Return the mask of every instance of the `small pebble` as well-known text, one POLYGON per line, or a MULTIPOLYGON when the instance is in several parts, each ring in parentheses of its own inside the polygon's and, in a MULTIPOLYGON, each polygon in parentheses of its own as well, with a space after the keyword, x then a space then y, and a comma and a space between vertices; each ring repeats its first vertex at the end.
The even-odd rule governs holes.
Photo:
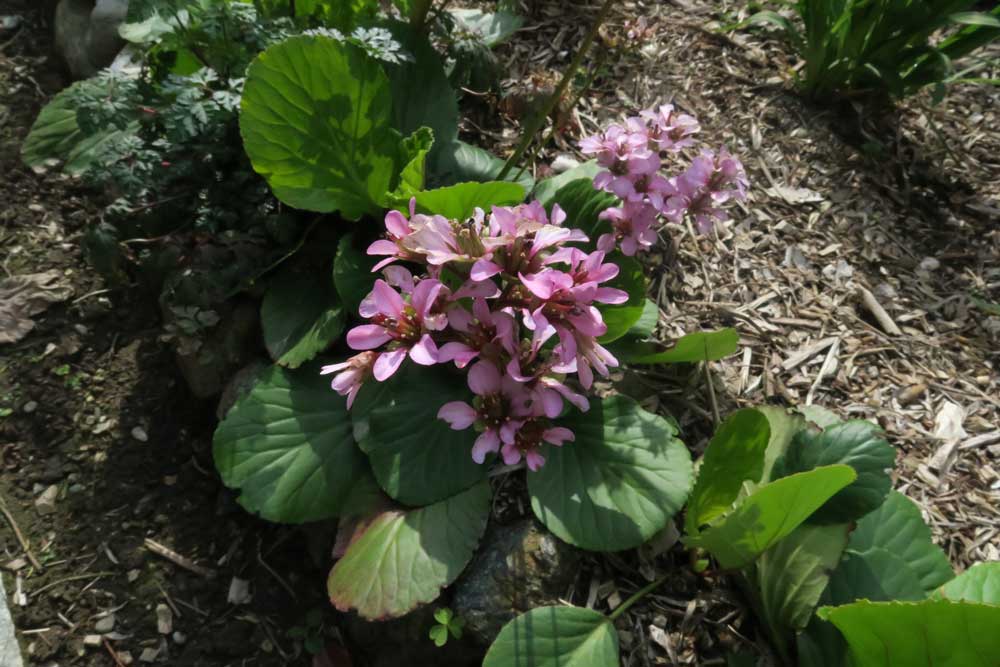
POLYGON ((178 631, 174 631, 172 635, 173 640, 176 644, 181 645, 183 644, 188 640, 185 634, 178 631))
POLYGON ((91 634, 92 635, 87 635, 83 638, 83 642, 85 646, 92 647, 97 647, 102 645, 102 639, 101 635, 91 634))
POLYGON ((30 414, 36 411, 38 407, 38 403, 35 401, 30 401, 24 404, 23 409, 24 413, 30 414))
POLYGON ((110 632, 114 629, 116 619, 114 614, 110 614, 97 620, 94 625, 94 631, 104 634, 110 632))
POLYGON ((159 650, 155 648, 145 648, 140 655, 139 659, 141 662, 150 663, 154 662, 157 658, 159 654, 159 650))
POLYGON ((131 434, 134 439, 140 442, 148 442, 148 435, 142 427, 136 426, 131 430, 131 434))

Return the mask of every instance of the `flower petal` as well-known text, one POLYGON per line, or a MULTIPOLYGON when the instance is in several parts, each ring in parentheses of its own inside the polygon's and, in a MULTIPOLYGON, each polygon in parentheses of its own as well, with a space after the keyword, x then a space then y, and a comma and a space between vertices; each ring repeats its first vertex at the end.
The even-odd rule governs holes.
POLYGON ((382 354, 381 354, 375 362, 373 368, 373 374, 377 381, 385 381, 396 372, 406 357, 407 352, 406 348, 399 348, 382 354))
POLYGON ((398 319, 403 310, 404 302, 400 294, 386 283, 383 279, 379 279, 375 281, 372 292, 372 296, 375 308, 381 313, 391 318, 398 319))
POLYGON ((544 441, 556 446, 562 446, 565 441, 575 441, 575 435, 570 429, 563 427, 554 427, 545 430, 542 434, 542 438, 544 441))
POLYGON ((476 420, 478 413, 473 407, 462 401, 455 401, 444 404, 439 410, 437 414, 438 418, 448 423, 453 430, 464 430, 473 424, 476 420))
POLYGON ((439 351, 436 344, 429 334, 424 334, 417 343, 410 348, 409 353, 410 358, 415 362, 421 365, 429 366, 438 363, 439 351))
POLYGON ((485 460, 486 454, 498 451, 500 447, 500 439, 495 430, 489 429, 481 434, 475 441, 472 451, 472 459, 478 464, 482 464, 485 460))
POLYGON ((503 271, 502 267, 489 259, 484 257, 477 260, 473 265, 470 272, 470 279, 476 282, 481 282, 489 279, 503 271))
POLYGON ((346 336, 347 343, 352 349, 359 350, 367 350, 377 348, 391 340, 391 336, 386 331, 384 327, 377 325, 361 325, 351 329, 346 336))
POLYGON ((500 372, 492 362, 486 361, 480 361, 470 368, 467 381, 469 387, 476 395, 483 396, 494 394, 499 392, 501 388, 501 376, 500 372))

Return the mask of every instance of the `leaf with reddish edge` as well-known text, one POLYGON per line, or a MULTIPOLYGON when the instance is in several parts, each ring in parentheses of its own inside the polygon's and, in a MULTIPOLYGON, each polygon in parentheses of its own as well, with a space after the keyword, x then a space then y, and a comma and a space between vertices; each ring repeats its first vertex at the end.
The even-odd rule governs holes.
POLYGON ((333 568, 328 579, 328 590, 332 603, 341 611, 355 610, 363 617, 370 620, 398 617, 436 598, 442 588, 454 581, 471 559, 490 514, 491 490, 489 482, 482 482, 469 490, 432 505, 409 511, 393 510, 380 514, 357 539, 351 543, 343 557, 333 568))

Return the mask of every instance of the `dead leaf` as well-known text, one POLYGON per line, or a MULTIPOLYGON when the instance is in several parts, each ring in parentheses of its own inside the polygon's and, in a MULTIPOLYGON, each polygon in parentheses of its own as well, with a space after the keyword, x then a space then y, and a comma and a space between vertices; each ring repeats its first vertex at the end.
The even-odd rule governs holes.
POLYGON ((70 297, 73 291, 69 285, 59 284, 60 273, 54 270, 41 273, 14 276, 0 280, 0 343, 13 343, 22 339, 34 328, 35 323, 31 318, 47 309, 51 303, 62 301, 70 297))
POLYGON ((824 201, 824 197, 818 192, 805 188, 798 188, 776 184, 772 187, 767 189, 766 193, 771 196, 780 198, 791 204, 817 203, 824 201))
POLYGON ((935 417, 935 422, 934 437, 946 440, 956 440, 964 438, 968 435, 963 426, 966 415, 965 410, 960 406, 949 401, 944 401, 941 405, 935 417))

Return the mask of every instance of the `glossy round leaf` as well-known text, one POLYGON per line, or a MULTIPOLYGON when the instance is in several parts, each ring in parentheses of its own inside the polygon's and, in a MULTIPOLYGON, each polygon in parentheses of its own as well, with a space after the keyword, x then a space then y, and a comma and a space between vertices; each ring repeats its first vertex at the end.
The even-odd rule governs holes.
POLYGON ((646 301, 646 281, 644 268, 635 259, 616 253, 606 259, 618 265, 620 269, 618 276, 604 284, 624 291, 630 296, 626 303, 618 305, 597 304, 608 331, 598 339, 602 344, 611 342, 625 335, 642 317, 646 301))
POLYGON ((368 455, 377 480, 384 490, 393 498, 407 505, 419 506, 435 502, 468 488, 485 477, 488 466, 474 463, 470 454, 477 434, 472 428, 457 432, 435 416, 441 406, 448 402, 462 400, 470 403, 473 397, 467 388, 465 378, 444 368, 419 367, 407 361, 406 367, 386 383, 373 383, 372 391, 379 395, 375 402, 359 393, 355 419, 365 420, 360 446, 368 455))
POLYGON ((815 514, 812 520, 827 523, 839 523, 856 520, 879 507, 884 501, 891 488, 891 480, 888 472, 895 463, 895 449, 881 437, 879 428, 870 422, 855 420, 828 427, 818 434, 805 429, 796 434, 784 456, 777 461, 774 471, 777 477, 834 464, 849 464, 857 473, 857 480, 841 492, 815 514))
POLYGON ((327 519, 354 508, 354 502, 370 493, 374 484, 363 455, 352 438, 350 418, 344 400, 330 389, 328 380, 311 367, 295 372, 273 367, 263 373, 251 391, 237 401, 216 430, 213 442, 213 452, 217 468, 226 486, 240 489, 239 504, 269 521, 297 523, 327 519))
POLYGON ((599 234, 611 229, 610 223, 599 220, 599 216, 603 211, 620 203, 618 198, 604 191, 596 190, 593 186, 592 179, 584 178, 571 181, 563 186, 556 192, 547 208, 550 210, 557 203, 567 215, 565 226, 581 230, 588 235, 592 244, 596 244, 599 234))
POLYGON ((861 554, 849 550, 831 575, 827 592, 829 604, 847 604, 859 599, 867 599, 873 601, 886 601, 899 600, 908 601, 924 599, 926 594, 915 571, 899 556, 883 549, 873 548, 861 554))
POLYGON ((964 601, 995 605, 1000 605, 1000 562, 978 562, 968 570, 944 585, 938 590, 938 594, 943 597, 955 601, 964 601))
POLYGON ((913 569, 927 594, 951 579, 955 575, 944 551, 933 542, 930 528, 924 523, 919 509, 915 503, 900 493, 892 491, 880 507, 860 520, 850 537, 849 550, 863 554, 872 549, 879 548, 898 556, 913 569))
POLYGON ((296 272, 280 274, 269 286, 261 305, 261 322, 265 344, 272 358, 279 364, 293 369, 310 360, 337 340, 343 332, 345 321, 344 312, 330 278, 317 280, 315 275, 296 272))
POLYGON ((664 527, 682 506, 691 488, 692 466, 689 452, 677 436, 677 429, 665 419, 642 409, 631 398, 615 396, 599 401, 593 399, 588 413, 576 413, 558 423, 574 431, 576 440, 559 447, 545 447, 546 464, 538 471, 527 476, 533 512, 554 534, 571 544, 594 551, 615 551, 639 546, 664 527))
POLYGON ((293 207, 322 212, 340 211, 346 219, 381 213, 382 203, 398 172, 399 135, 391 126, 392 98, 388 80, 377 62, 353 46, 318 36, 297 36, 279 43, 260 54, 248 68, 239 124, 246 149, 255 170, 265 178, 278 198, 293 207))
POLYGON ((533 194, 533 198, 539 201, 548 208, 554 203, 559 202, 555 195, 566 185, 577 180, 588 180, 592 182, 594 177, 604 169, 594 160, 590 160, 562 173, 538 182, 533 194))
POLYGON ((489 212, 493 205, 502 206, 520 204, 524 199, 525 193, 522 185, 505 181, 491 181, 482 183, 474 182, 461 183, 451 186, 421 192, 416 194, 418 210, 430 214, 437 214, 453 220, 464 220, 471 216, 477 207, 489 212))
POLYGON ((506 624, 488 651, 482 667, 617 667, 619 663, 618 637, 613 624, 607 617, 593 610, 567 606, 548 606, 530 610, 506 624))
POLYGON ((490 485, 484 482, 462 493, 429 506, 413 510, 384 512, 374 519, 334 566, 328 580, 328 592, 334 605, 341 611, 355 610, 365 619, 382 619, 400 616, 436 598, 442 588, 454 581, 470 561, 486 525, 491 505, 490 485))

